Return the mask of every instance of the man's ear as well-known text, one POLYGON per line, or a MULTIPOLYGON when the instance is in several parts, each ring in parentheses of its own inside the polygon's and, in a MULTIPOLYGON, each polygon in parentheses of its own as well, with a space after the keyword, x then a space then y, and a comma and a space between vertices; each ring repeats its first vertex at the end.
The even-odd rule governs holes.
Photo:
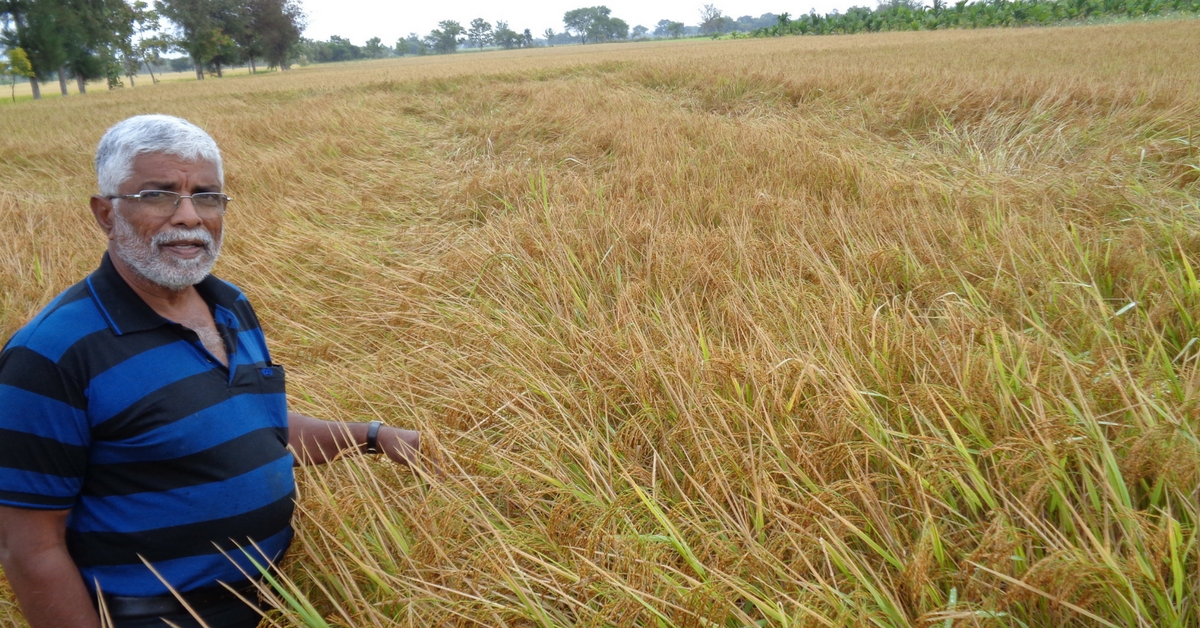
POLYGON ((98 225, 106 235, 111 239, 116 217, 115 216, 115 208, 112 200, 100 195, 93 195, 90 199, 90 204, 91 210, 98 225))

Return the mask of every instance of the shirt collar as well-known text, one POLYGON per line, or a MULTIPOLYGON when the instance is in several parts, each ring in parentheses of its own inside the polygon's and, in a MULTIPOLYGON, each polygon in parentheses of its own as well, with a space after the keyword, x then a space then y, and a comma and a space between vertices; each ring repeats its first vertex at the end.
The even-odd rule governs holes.
MULTIPOLYGON (((120 275, 106 251, 99 267, 85 279, 93 300, 105 317, 110 327, 117 335, 154 329, 170 322, 152 309, 120 275)), ((221 306, 230 310, 240 295, 236 289, 211 275, 207 275, 195 288, 210 306, 221 306)))

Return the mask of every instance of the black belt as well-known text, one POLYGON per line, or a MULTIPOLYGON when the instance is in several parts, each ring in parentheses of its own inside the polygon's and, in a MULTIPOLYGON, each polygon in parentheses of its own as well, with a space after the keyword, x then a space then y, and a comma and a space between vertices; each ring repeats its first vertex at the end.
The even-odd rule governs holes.
MULTIPOLYGON (((169 594, 151 597, 126 597, 104 594, 105 607, 112 618, 126 618, 180 614, 187 614, 187 610, 174 595, 169 594)), ((197 611, 220 604, 234 601, 238 599, 234 592, 219 585, 179 593, 193 610, 197 611)), ((242 597, 254 603, 258 602, 258 593, 254 582, 244 582, 232 588, 242 597)))

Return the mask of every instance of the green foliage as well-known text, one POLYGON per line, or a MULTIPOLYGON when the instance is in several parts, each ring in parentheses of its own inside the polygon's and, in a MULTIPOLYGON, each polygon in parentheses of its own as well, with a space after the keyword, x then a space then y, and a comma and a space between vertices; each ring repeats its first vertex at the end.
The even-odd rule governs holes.
POLYGON ((754 30, 752 34, 757 37, 816 34, 843 34, 903 30, 931 30, 953 28, 974 28, 1047 25, 1072 21, 1085 21, 1103 17, 1142 17, 1176 13, 1200 13, 1200 0, 982 0, 970 3, 960 0, 950 7, 942 0, 936 0, 928 7, 911 0, 891 0, 879 4, 874 10, 863 7, 852 7, 844 13, 833 12, 823 16, 812 12, 793 19, 786 13, 780 14, 775 25, 754 30))
POLYGON ((468 39, 472 45, 480 49, 493 42, 493 38, 492 25, 482 18, 477 18, 471 21, 468 39))
POLYGON ((15 101, 15 84, 18 77, 34 77, 35 75, 31 64, 27 54, 21 47, 15 47, 9 49, 7 53, 7 59, 0 59, 0 75, 7 75, 11 77, 10 89, 14 103, 15 101))
POLYGON ((369 58, 376 59, 385 57, 388 53, 388 48, 382 45, 382 40, 378 37, 373 37, 367 41, 363 49, 364 55, 369 58))
POLYGON ((34 77, 35 74, 28 56, 24 50, 18 46, 7 51, 7 61, 0 61, 0 71, 15 77, 34 77))
POLYGON ((262 57, 273 67, 286 68, 290 59, 297 53, 304 24, 303 11, 291 0, 156 0, 157 11, 172 21, 177 29, 176 48, 190 55, 198 70, 198 78, 204 77, 199 69, 210 64, 215 65, 219 73, 221 66, 262 57))
POLYGON ((445 54, 456 52, 459 46, 466 41, 466 31, 459 22, 452 20, 440 21, 437 29, 432 30, 425 40, 436 53, 445 54))
POLYGON ((682 37, 686 26, 681 22, 664 19, 658 22, 653 32, 656 37, 661 37, 678 38, 682 37))
POLYGON ((581 43, 616 40, 628 38, 629 30, 628 24, 622 20, 611 16, 611 11, 608 7, 602 5, 598 6, 580 8, 568 11, 564 15, 563 20, 566 31, 581 38, 581 43))
POLYGON ((493 39, 496 44, 505 49, 510 49, 518 47, 524 42, 521 35, 509 27, 508 22, 502 21, 498 21, 495 33, 493 35, 493 39))
POLYGON ((302 52, 309 62, 323 63, 356 60, 365 58, 364 49, 351 43, 349 39, 334 35, 326 42, 304 39, 301 44, 302 52))

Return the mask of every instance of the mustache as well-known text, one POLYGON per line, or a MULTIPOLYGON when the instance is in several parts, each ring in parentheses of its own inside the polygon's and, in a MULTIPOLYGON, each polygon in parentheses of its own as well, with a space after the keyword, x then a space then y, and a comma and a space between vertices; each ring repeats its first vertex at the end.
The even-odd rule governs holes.
POLYGON ((208 252, 212 252, 215 241, 211 234, 205 229, 197 227, 192 229, 174 228, 154 235, 149 244, 156 250, 161 250, 162 247, 181 242, 200 242, 208 252))

